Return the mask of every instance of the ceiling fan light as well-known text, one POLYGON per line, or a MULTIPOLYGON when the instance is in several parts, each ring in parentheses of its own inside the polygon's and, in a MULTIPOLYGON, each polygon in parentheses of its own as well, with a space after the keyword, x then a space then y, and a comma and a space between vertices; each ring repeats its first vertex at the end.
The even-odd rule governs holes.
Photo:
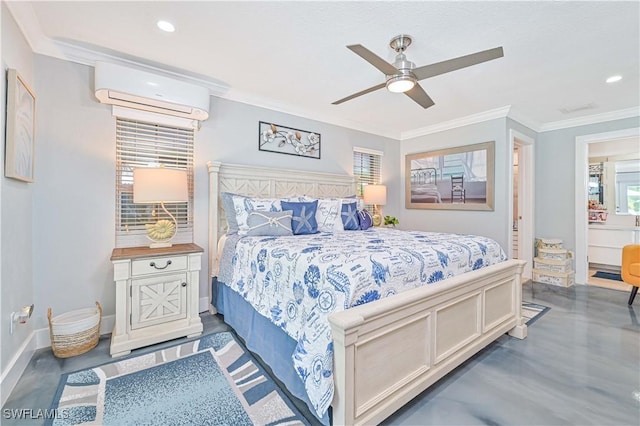
POLYGON ((406 92, 410 90, 414 87, 416 83, 415 79, 410 76, 404 75, 399 75, 391 77, 387 81, 386 86, 389 91, 395 93, 402 93, 406 92))
POLYGON ((158 28, 166 32, 174 32, 175 30, 175 26, 171 23, 167 21, 161 20, 157 22, 157 24, 158 28))

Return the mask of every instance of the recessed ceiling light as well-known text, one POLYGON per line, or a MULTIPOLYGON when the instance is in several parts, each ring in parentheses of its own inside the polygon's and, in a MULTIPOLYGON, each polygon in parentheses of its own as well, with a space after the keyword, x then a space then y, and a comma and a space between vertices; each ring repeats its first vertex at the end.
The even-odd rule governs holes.
POLYGON ((164 31, 169 32, 173 32, 176 30, 175 29, 174 25, 167 21, 166 21, 161 20, 157 22, 158 29, 159 28, 164 31))
POLYGON ((619 75, 615 75, 606 79, 606 82, 609 83, 613 83, 621 80, 622 78, 623 77, 619 75))

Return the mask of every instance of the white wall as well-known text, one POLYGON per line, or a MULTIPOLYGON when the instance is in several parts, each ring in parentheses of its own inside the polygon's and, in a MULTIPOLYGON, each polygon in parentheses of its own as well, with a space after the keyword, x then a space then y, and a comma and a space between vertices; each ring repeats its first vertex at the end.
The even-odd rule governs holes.
POLYGON ((51 307, 54 315, 75 309, 90 307, 97 301, 101 303, 105 315, 114 314, 114 288, 112 267, 109 261, 115 240, 115 127, 110 108, 98 103, 93 96, 93 68, 40 55, 35 55, 35 64, 37 72, 36 91, 38 98, 38 147, 36 154, 37 168, 40 178, 34 192, 34 282, 36 305, 40 308, 35 312, 36 327, 46 327, 46 308, 51 307))
MULTIPOLYGON (((399 142, 394 140, 324 123, 224 99, 212 97, 210 119, 204 123, 196 137, 195 162, 196 166, 195 221, 195 242, 207 251, 208 227, 208 176, 205 163, 210 160, 234 163, 348 174, 352 174, 353 164, 353 147, 357 146, 379 150, 385 153, 382 160, 382 182, 388 184, 388 204, 383 211, 387 214, 393 214, 399 211, 400 194, 399 179, 399 142), (320 133, 321 137, 321 159, 315 159, 258 151, 258 121, 265 121, 320 133)), ((200 293, 202 298, 207 294, 208 274, 202 273, 200 281, 200 293)))
MULTIPOLYGON (((30 184, 4 177, 5 118, 4 107, 6 96, 6 68, 15 68, 30 87, 34 88, 34 72, 33 53, 3 1, 1 7, 1 29, 2 51, 1 102, 4 108, 0 119, 2 123, 0 161, 2 168, 0 191, 1 198, 0 221, 0 296, 0 338, 2 342, 0 354, 0 370, 4 375, 13 358, 29 337, 32 330, 32 322, 18 326, 13 335, 9 335, 10 323, 10 312, 19 310, 23 306, 33 303, 33 278, 32 231, 33 197, 35 186, 44 179, 38 168, 39 164, 35 164, 35 177, 36 183, 30 184)), ((39 148, 39 141, 36 139, 36 152, 39 148)))
POLYGON ((509 143, 507 139, 507 118, 500 118, 402 141, 401 145, 402 171, 401 186, 403 195, 405 190, 404 179, 404 156, 408 154, 461 146, 491 141, 495 141, 495 178, 494 211, 438 210, 408 209, 404 208, 404 194, 402 198, 402 204, 400 221, 402 229, 412 229, 438 232, 469 233, 486 236, 494 239, 503 247, 508 247, 508 225, 509 205, 512 201, 508 199, 510 165, 509 158, 509 143))
POLYGON ((535 220, 536 236, 547 238, 558 238, 563 240, 565 247, 575 251, 576 245, 575 222, 575 169, 576 137, 625 129, 640 127, 640 117, 626 119, 539 133, 535 149, 536 162, 535 167, 536 182, 535 189, 536 206, 535 211, 535 220))
MULTIPOLYGON (((115 294, 109 257, 114 246, 115 200, 115 120, 111 115, 111 108, 98 103, 93 96, 93 68, 36 54, 37 81, 39 145, 36 158, 41 178, 34 194, 35 290, 38 309, 36 327, 46 327, 44 307, 51 306, 55 314, 90 305, 96 300, 102 304, 105 315, 113 314, 115 294)), ((195 203, 194 218, 195 242, 206 249, 208 236, 208 179, 206 162, 210 160, 308 170, 344 173, 352 172, 352 146, 361 146, 383 151, 383 181, 391 182, 388 211, 395 211, 394 198, 399 198, 400 189, 398 183, 399 143, 389 139, 218 98, 212 98, 210 118, 195 135, 195 203), (320 160, 258 151, 258 124, 261 120, 321 133, 322 151, 320 160)), ((201 273, 200 295, 205 298, 209 282, 207 269, 201 273)), ((203 261, 204 269, 209 262, 203 261)))

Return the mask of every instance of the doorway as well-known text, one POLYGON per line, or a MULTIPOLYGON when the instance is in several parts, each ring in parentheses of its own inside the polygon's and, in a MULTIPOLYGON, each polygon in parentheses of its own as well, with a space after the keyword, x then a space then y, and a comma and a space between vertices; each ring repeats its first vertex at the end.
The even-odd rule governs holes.
POLYGON ((589 169, 589 144, 611 140, 626 138, 636 137, 640 136, 640 128, 631 128, 622 130, 581 136, 576 137, 575 178, 575 200, 574 204, 575 224, 575 265, 576 273, 575 280, 577 284, 587 284, 589 280, 589 273, 588 252, 589 242, 587 204, 588 206, 589 169))
POLYGON ((534 139, 511 129, 510 134, 510 171, 509 199, 513 201, 509 202, 509 220, 508 224, 509 242, 508 250, 510 257, 527 261, 523 273, 523 279, 532 279, 532 274, 534 235, 533 227, 534 221, 533 199, 534 193, 533 189, 534 177, 533 171, 534 164, 533 155, 534 139))

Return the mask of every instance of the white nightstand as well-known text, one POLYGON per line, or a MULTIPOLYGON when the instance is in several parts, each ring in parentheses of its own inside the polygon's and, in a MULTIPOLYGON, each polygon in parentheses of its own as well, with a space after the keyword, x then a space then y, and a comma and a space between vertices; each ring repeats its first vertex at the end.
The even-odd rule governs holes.
POLYGON ((110 353, 112 357, 127 355, 133 349, 184 336, 191 337, 202 334, 203 326, 198 313, 199 285, 199 274, 203 249, 195 244, 176 244, 171 247, 153 249, 145 247, 114 249, 111 258, 114 268, 114 279, 116 286, 116 304, 115 325, 111 338, 110 353))

